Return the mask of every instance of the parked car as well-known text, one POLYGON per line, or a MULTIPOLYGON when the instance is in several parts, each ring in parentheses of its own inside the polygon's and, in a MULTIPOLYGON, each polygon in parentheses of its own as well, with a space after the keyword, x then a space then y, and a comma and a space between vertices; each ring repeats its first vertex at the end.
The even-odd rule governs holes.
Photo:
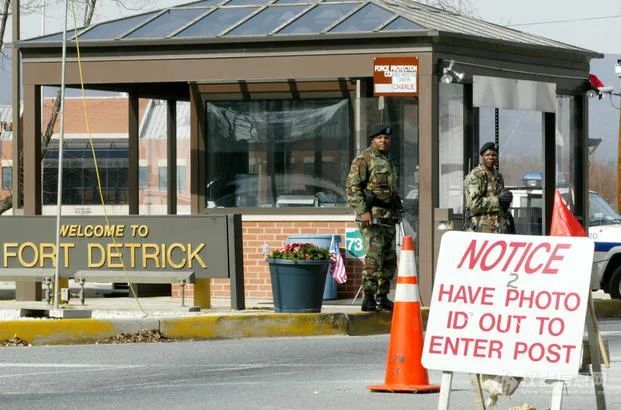
MULTIPOLYGON (((588 233, 595 243, 595 250, 591 275, 591 284, 592 290, 602 289, 615 299, 621 299, 621 217, 597 192, 589 191, 589 222, 588 233)), ((517 233, 529 235, 542 235, 542 211, 543 207, 542 192, 541 187, 534 184, 529 187, 507 187, 513 192, 513 200, 511 208, 515 220, 517 233)), ((561 189, 562 196, 567 200, 568 194, 568 189, 561 189)))
POLYGON ((343 207, 347 205, 344 188, 327 179, 300 174, 278 174, 273 177, 263 177, 262 182, 257 175, 238 174, 233 181, 223 184, 218 180, 213 180, 207 185, 208 195, 208 207, 292 207, 299 206, 322 207, 343 207))

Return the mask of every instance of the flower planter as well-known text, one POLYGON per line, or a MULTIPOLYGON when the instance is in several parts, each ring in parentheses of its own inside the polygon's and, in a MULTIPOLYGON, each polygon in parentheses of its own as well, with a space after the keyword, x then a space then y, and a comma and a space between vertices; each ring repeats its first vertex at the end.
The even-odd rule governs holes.
POLYGON ((305 313, 320 312, 321 309, 327 270, 331 260, 301 260, 267 259, 270 271, 275 312, 292 313, 305 313))

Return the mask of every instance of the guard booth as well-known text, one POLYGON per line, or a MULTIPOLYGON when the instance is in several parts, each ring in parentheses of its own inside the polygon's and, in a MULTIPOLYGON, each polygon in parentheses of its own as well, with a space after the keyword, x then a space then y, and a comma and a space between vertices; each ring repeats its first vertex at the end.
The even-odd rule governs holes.
MULTIPOLYGON (((544 227, 548 225, 554 190, 561 174, 574 193, 574 212, 581 220, 587 214, 587 81, 590 59, 603 57, 598 53, 409 1, 234 0, 226 1, 204 0, 92 25, 67 34, 67 85, 80 88, 79 63, 84 74, 85 89, 126 92, 129 116, 127 127, 129 167, 127 182, 129 214, 140 213, 138 99, 151 98, 168 101, 168 213, 176 213, 175 160, 176 101, 190 102, 190 160, 191 214, 242 213, 247 296, 269 296, 269 276, 261 248, 277 248, 289 234, 342 234, 355 226, 353 211, 346 205, 343 186, 352 158, 368 145, 367 132, 379 121, 393 125, 392 153, 400 164, 400 189, 406 208, 406 228, 416 236, 422 298, 428 300, 433 283, 434 252, 438 231, 437 209, 450 209, 455 219, 463 213, 462 181, 466 173, 478 162, 478 148, 483 142, 497 140, 500 146, 500 169, 510 185, 526 171, 542 172, 544 227), (408 75, 388 65, 389 84, 378 90, 373 78, 376 59, 407 58, 408 75)), ((58 86, 61 78, 62 33, 16 42, 23 68, 23 126, 14 156, 14 167, 24 153, 23 214, 34 215, 42 213, 41 185, 40 98, 42 86, 58 86)), ((360 285, 361 260, 347 259, 349 282, 338 288, 339 297, 353 297, 360 285)), ((215 279, 210 292, 221 287, 215 279)))

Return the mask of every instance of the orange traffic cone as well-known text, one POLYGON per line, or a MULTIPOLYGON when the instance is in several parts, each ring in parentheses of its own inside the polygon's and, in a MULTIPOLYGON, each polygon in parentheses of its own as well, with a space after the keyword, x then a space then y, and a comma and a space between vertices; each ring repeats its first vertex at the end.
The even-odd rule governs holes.
POLYGON ((413 245, 412 236, 404 236, 401 249, 393 313, 391 327, 391 332, 384 385, 373 385, 368 387, 371 391, 427 393, 440 391, 440 385, 430 385, 427 371, 422 365, 421 360, 423 348, 423 331, 413 245))

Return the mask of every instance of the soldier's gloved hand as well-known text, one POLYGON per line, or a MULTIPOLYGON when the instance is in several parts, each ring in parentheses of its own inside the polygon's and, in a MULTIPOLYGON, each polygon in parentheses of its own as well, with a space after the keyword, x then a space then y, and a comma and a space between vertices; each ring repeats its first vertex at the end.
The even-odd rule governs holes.
POLYGON ((363 227, 371 225, 372 221, 372 216, 371 212, 367 212, 363 214, 362 214, 359 219, 360 222, 363 227))
POLYGON ((508 190, 504 189, 498 194, 498 199, 501 207, 504 211, 508 210, 511 204, 513 197, 512 192, 508 190))

